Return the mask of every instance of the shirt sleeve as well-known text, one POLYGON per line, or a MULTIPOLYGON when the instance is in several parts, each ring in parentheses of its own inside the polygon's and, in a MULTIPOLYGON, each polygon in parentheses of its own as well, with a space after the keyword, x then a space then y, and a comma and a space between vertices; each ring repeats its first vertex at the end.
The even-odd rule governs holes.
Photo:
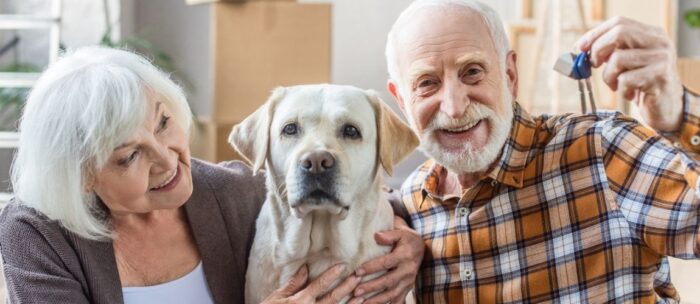
MULTIPOLYGON (((700 242, 698 238, 699 220, 699 207, 698 166, 694 157, 686 151, 675 146, 672 142, 634 120, 619 115, 602 122, 603 161, 608 184, 615 194, 615 201, 632 229, 643 243, 659 255, 690 259, 699 257, 700 242)), ((693 128, 698 132, 698 127, 685 123, 683 127, 683 135, 693 128)), ((698 118, 688 113, 689 121, 698 118)))

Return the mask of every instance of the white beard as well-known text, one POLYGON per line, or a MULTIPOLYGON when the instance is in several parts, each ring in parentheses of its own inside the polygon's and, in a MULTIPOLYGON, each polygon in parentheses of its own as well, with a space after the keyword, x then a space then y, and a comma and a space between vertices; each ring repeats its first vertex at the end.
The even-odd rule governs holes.
MULTIPOLYGON (((449 171, 458 174, 481 172, 487 170, 500 154, 503 147, 510 134, 513 116, 513 100, 504 81, 503 96, 507 111, 501 116, 497 115, 493 110, 477 102, 471 104, 460 119, 452 119, 439 110, 430 122, 427 128, 420 133, 420 150, 429 157, 435 160, 449 171), (488 122, 489 132, 488 142, 482 148, 475 148, 470 141, 464 142, 461 149, 456 151, 443 148, 434 133, 438 130, 446 128, 464 126, 479 120, 484 119, 481 123, 488 122)), ((411 117, 409 121, 415 130, 417 129, 411 117)))

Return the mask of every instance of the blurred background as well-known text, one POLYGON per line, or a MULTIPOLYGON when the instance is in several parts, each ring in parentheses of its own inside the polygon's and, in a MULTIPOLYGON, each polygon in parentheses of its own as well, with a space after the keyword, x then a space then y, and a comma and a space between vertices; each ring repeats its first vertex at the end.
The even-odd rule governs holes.
MULTIPOLYGON (((185 88, 196 122, 192 145, 193 155, 213 162, 238 158, 226 142, 229 130, 264 102, 272 88, 282 85, 326 82, 352 85, 378 91, 386 102, 399 111, 385 88, 387 76, 384 49, 387 33, 396 17, 412 1, 408 0, 236 0, 0 0, 0 177, 1 201, 11 197, 8 173, 16 140, 16 125, 26 94, 41 71, 54 61, 61 50, 96 44, 133 49, 149 57, 185 88)), ((580 112, 579 95, 576 83, 553 72, 552 67, 558 56, 573 49, 574 41, 588 29, 613 16, 623 15, 663 28, 676 43, 682 80, 689 89, 700 92, 700 0, 487 0, 501 15, 513 49, 517 51, 520 77, 519 102, 532 113, 580 112)), ((700 273, 699 263, 673 260, 672 277, 686 303, 700 303, 700 291, 692 288, 700 273)), ((602 84, 599 68, 593 75, 593 89, 598 108, 618 110, 634 116, 636 110, 602 84)), ((426 159, 417 152, 399 166, 393 176, 386 180, 395 189, 415 167, 426 159)))

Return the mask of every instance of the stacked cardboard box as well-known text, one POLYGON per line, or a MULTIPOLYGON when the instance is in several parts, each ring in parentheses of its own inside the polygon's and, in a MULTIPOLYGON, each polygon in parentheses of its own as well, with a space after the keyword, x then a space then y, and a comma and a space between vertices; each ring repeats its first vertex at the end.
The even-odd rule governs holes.
POLYGON ((213 90, 212 117, 199 118, 192 148, 194 156, 213 161, 220 161, 238 157, 226 141, 229 132, 232 126, 240 122, 266 101, 267 97, 275 87, 299 84, 330 82, 331 20, 331 8, 329 4, 302 4, 291 1, 264 1, 260 0, 238 4, 220 2, 211 4, 211 19, 213 90))

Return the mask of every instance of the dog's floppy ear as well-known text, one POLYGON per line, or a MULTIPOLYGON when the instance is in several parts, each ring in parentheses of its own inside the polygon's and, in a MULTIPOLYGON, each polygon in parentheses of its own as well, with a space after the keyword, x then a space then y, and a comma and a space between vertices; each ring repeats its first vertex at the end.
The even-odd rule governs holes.
POLYGON ((393 171, 393 166, 402 160, 418 146, 419 142, 418 138, 411 128, 406 124, 381 100, 376 92, 369 90, 366 93, 375 111, 377 130, 377 149, 380 162, 387 174, 391 175, 393 171))
POLYGON ((234 126, 229 136, 228 140, 231 145, 249 164, 253 166, 253 172, 257 173, 263 166, 267 157, 269 146, 269 131, 272 119, 274 109, 278 101, 284 97, 285 89, 281 87, 277 87, 272 93, 266 102, 252 114, 245 119, 240 123, 234 126))

